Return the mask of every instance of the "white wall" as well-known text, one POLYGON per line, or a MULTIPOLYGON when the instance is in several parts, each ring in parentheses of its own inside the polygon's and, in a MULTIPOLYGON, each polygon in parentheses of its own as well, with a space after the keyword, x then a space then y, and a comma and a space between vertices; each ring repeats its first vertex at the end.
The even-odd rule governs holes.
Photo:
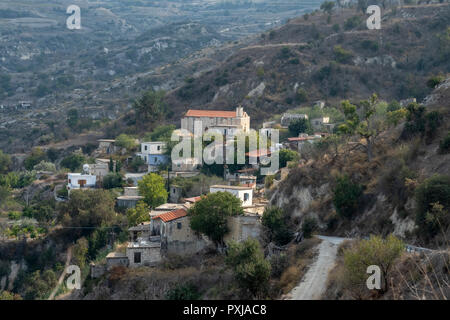
POLYGON ((252 204, 253 190, 252 188, 244 189, 246 190, 241 189, 227 188, 211 187, 210 189, 210 193, 219 192, 228 192, 232 194, 236 197, 240 199, 242 202, 242 206, 246 207, 247 206, 251 206, 252 204), (248 194, 247 198, 246 200, 245 194, 248 194))

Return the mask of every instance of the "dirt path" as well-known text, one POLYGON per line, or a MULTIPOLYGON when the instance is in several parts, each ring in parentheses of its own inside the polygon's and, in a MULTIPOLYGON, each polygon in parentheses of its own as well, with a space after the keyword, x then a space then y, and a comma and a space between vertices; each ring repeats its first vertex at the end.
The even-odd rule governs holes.
POLYGON ((311 266, 299 284, 288 295, 288 300, 315 300, 320 299, 326 288, 326 283, 329 272, 334 267, 338 247, 341 242, 345 240, 345 238, 318 236, 322 241, 318 247, 319 253, 317 259, 311 266))
POLYGON ((72 247, 70 246, 67 250, 66 256, 66 260, 65 264, 64 269, 61 274, 58 280, 57 284, 51 293, 48 299, 49 300, 53 300, 57 292, 65 277, 66 273, 66 271, 70 263, 72 256, 72 247))

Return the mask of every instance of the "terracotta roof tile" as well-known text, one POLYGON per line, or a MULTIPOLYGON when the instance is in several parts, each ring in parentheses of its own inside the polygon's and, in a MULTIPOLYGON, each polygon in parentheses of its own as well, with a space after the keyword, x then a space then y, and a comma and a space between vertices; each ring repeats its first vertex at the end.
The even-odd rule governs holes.
POLYGON ((152 217, 153 220, 156 219, 160 218, 162 221, 166 222, 170 221, 183 217, 187 215, 187 212, 183 209, 179 209, 165 213, 152 217))
POLYGON ((249 152, 246 153, 246 156, 252 157, 256 157, 269 156, 271 153, 271 151, 267 149, 256 149, 258 150, 253 150, 249 152))
POLYGON ((185 115, 185 116, 190 117, 215 117, 228 118, 232 118, 236 117, 236 111, 231 111, 211 110, 199 110, 189 109, 185 115))

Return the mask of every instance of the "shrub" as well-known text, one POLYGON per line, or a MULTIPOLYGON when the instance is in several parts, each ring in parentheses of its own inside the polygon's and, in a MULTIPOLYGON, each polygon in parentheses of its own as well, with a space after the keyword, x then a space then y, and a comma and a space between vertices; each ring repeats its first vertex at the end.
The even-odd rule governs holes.
POLYGON ((86 161, 85 157, 82 155, 77 153, 73 153, 61 161, 61 167, 67 168, 69 169, 73 172, 79 169, 81 169, 82 164, 86 161))
POLYGON ((187 283, 183 284, 179 284, 177 285, 173 288, 167 291, 166 295, 166 299, 169 300, 197 300, 201 298, 201 294, 198 291, 197 287, 191 283, 187 283))
POLYGON ((351 60, 353 56, 353 54, 351 51, 347 50, 346 50, 339 45, 335 45, 333 51, 334 55, 337 62, 342 63, 349 63, 351 60))
POLYGON ((35 165, 36 165, 43 160, 47 159, 46 158, 46 155, 44 151, 40 148, 35 148, 31 151, 33 152, 24 160, 24 165, 27 170, 32 170, 35 165))
POLYGON ((341 216, 347 218, 351 218, 355 214, 357 210, 359 205, 359 201, 362 194, 363 188, 359 184, 353 183, 347 176, 343 176, 338 178, 334 191, 333 202, 337 213, 341 216))
POLYGON ((268 287, 271 270, 270 262, 264 259, 264 255, 257 240, 250 238, 243 242, 239 243, 235 242, 231 242, 227 251, 226 264, 232 268, 236 279, 241 289, 249 292, 254 297, 259 298, 263 298, 266 296, 268 287))
POLYGON ((311 133, 311 127, 309 119, 295 119, 289 124, 288 129, 291 134, 295 136, 297 136, 301 133, 311 133))
POLYGON ((45 171, 56 172, 56 167, 53 163, 49 162, 47 162, 43 160, 36 165, 35 165, 33 169, 37 171, 45 171))
POLYGON ((278 207, 273 206, 271 207, 267 207, 264 212, 262 218, 262 225, 266 227, 269 231, 269 240, 274 241, 279 245, 284 245, 288 243, 292 238, 292 231, 291 233, 288 226, 289 222, 289 217, 282 209, 278 207))
POLYGON ((440 142, 439 149, 439 153, 444 154, 449 153, 450 151, 450 131, 445 138, 440 142))
POLYGON ((318 227, 317 221, 315 218, 311 218, 307 217, 309 218, 305 218, 302 225, 302 231, 305 238, 311 238, 312 234, 318 227))
POLYGON ((308 101, 308 95, 305 89, 303 88, 299 88, 296 93, 296 94, 295 98, 298 103, 302 103, 308 101))
POLYGON ((123 186, 124 182, 121 174, 119 173, 115 173, 109 172, 103 179, 103 187, 106 189, 118 188, 123 186))
POLYGON ((136 146, 137 145, 135 139, 125 134, 120 134, 115 140, 115 145, 122 148, 126 148, 128 151, 133 150, 136 146))
POLYGON ((430 88, 434 89, 437 86, 446 79, 444 77, 440 75, 435 75, 437 76, 433 76, 427 80, 426 85, 430 88))
POLYGON ((402 241, 391 235, 384 239, 377 236, 373 236, 368 240, 361 240, 352 248, 344 250, 344 287, 356 298, 361 298, 368 292, 366 282, 368 276, 367 271, 367 267, 374 264, 380 268, 383 282, 380 292, 385 292, 388 288, 389 273, 395 260, 400 256, 404 249, 404 245, 402 241))
POLYGON ((415 196, 417 204, 416 224, 419 228, 419 232, 426 237, 433 237, 442 227, 445 232, 445 228, 449 225, 448 213, 450 206, 450 176, 434 175, 426 180, 417 187, 415 196), (441 217, 439 211, 447 213, 441 217))
POLYGON ((362 21, 361 17, 357 16, 354 16, 347 19, 344 24, 344 29, 347 30, 353 29, 359 26, 362 22, 362 21))

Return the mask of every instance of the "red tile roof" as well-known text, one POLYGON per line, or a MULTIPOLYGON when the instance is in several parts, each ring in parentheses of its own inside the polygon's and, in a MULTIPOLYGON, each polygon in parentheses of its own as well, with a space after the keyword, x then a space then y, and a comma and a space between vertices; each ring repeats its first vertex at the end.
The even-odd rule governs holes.
POLYGON ((196 196, 198 197, 185 198, 185 201, 189 202, 194 203, 200 200, 201 200, 201 196, 196 196))
POLYGON ((187 215, 187 212, 183 209, 178 209, 176 210, 161 214, 157 216, 152 217, 153 220, 158 218, 165 222, 167 222, 183 217, 187 215))
POLYGON ((185 115, 185 116, 190 117, 213 117, 228 118, 232 118, 236 117, 236 111, 230 111, 210 110, 199 110, 189 109, 185 115))
POLYGON ((271 154, 271 151, 267 149, 256 149, 258 150, 253 150, 249 152, 246 153, 246 156, 253 157, 258 157, 267 156, 271 154))
POLYGON ((318 139, 318 137, 310 136, 306 137, 294 137, 288 138, 288 141, 292 142, 293 141, 302 141, 313 140, 318 139))

